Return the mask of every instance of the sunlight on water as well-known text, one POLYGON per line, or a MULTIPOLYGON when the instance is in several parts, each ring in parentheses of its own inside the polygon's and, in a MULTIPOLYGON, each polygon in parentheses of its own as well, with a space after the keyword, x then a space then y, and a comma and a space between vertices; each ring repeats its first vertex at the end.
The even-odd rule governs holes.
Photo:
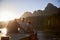
POLYGON ((6 28, 2 28, 1 30, 0 28, 0 36, 6 36, 7 32, 7 29, 6 28))
POLYGON ((0 40, 1 40, 2 35, 4 37, 6 37, 7 31, 7 29, 6 28, 2 28, 1 30, 0 28, 0 40))
POLYGON ((7 33, 7 29, 5 28, 4 27, 1 31, 2 34, 6 35, 7 33))

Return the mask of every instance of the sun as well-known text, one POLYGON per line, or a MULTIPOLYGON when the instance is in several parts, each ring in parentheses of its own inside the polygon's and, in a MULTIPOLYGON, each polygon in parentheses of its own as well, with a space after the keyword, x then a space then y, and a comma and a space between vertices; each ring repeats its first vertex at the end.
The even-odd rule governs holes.
POLYGON ((14 15, 14 12, 8 11, 2 11, 0 17, 0 21, 7 21, 12 20, 16 18, 16 15, 14 15))

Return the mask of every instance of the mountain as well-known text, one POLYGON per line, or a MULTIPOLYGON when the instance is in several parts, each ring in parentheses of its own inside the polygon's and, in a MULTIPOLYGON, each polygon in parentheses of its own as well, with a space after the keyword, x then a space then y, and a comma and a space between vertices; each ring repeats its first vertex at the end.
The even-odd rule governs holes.
POLYGON ((45 15, 49 15, 54 14, 58 12, 58 8, 52 4, 50 3, 49 2, 47 6, 43 12, 45 15))
POLYGON ((37 10, 33 12, 33 16, 43 16, 50 15, 58 13, 58 8, 52 4, 50 3, 49 2, 43 11, 41 10, 37 10))
POLYGON ((33 16, 38 16, 41 15, 39 16, 43 15, 43 11, 42 10, 38 10, 33 12, 33 16))
POLYGON ((22 16, 22 17, 26 17, 35 16, 47 16, 58 13, 58 8, 52 4, 50 3, 48 3, 44 10, 35 10, 33 13, 29 12, 25 12, 22 16))
POLYGON ((27 21, 31 21, 34 28, 37 29, 37 30, 40 29, 40 30, 46 30, 46 29, 48 30, 48 29, 50 30, 49 28, 49 26, 50 28, 52 27, 53 28, 54 25, 54 28, 58 26, 55 26, 55 24, 59 26, 58 28, 60 28, 60 27, 58 23, 60 23, 59 19, 60 20, 60 8, 58 8, 55 6, 53 4, 49 3, 45 8, 44 10, 36 10, 32 14, 31 12, 25 12, 22 17, 26 17, 26 23, 27 21), (51 22, 49 23, 49 22, 51 22), (48 23, 49 23, 49 24, 48 23), (51 23, 51 24, 50 23, 51 23), (53 24, 52 24, 53 23, 53 24))
POLYGON ((33 15, 31 12, 26 12, 21 16, 24 17, 29 17, 33 15))

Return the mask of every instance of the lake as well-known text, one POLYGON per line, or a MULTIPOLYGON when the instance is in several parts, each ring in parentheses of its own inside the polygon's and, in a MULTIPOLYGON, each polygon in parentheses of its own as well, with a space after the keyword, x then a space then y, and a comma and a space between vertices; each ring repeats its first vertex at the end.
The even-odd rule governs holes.
MULTIPOLYGON (((46 36, 44 31, 37 31, 37 36, 39 40, 60 40, 60 39, 56 38, 55 37, 55 35, 51 35, 49 36, 54 36, 54 37, 49 37, 48 39, 47 34, 46 36)), ((18 40, 22 38, 24 38, 30 36, 29 34, 25 34, 17 33, 13 33, 8 35, 10 39, 11 40, 18 40)), ((1 37, 2 33, 0 33, 0 40, 1 40, 1 37)))

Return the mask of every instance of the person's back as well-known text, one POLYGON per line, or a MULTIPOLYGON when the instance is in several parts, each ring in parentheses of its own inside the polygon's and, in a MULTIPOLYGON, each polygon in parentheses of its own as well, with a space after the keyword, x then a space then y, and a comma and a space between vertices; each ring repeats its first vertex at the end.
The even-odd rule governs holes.
POLYGON ((37 35, 37 33, 34 29, 31 22, 28 22, 28 30, 27 30, 30 35, 30 39, 33 40, 38 40, 37 35))
POLYGON ((20 28, 21 32, 26 33, 27 31, 27 22, 25 22, 25 18, 24 18, 20 21, 19 25, 20 23, 20 28))
POLYGON ((20 32, 22 33, 26 33, 27 31, 26 32, 27 26, 26 22, 20 22, 20 32))
POLYGON ((28 21, 27 26, 27 32, 30 34, 34 33, 33 27, 30 21, 29 23, 28 21))
POLYGON ((16 19, 13 21, 8 23, 7 28, 7 32, 10 33, 18 33, 18 27, 20 26, 17 21, 16 19))

